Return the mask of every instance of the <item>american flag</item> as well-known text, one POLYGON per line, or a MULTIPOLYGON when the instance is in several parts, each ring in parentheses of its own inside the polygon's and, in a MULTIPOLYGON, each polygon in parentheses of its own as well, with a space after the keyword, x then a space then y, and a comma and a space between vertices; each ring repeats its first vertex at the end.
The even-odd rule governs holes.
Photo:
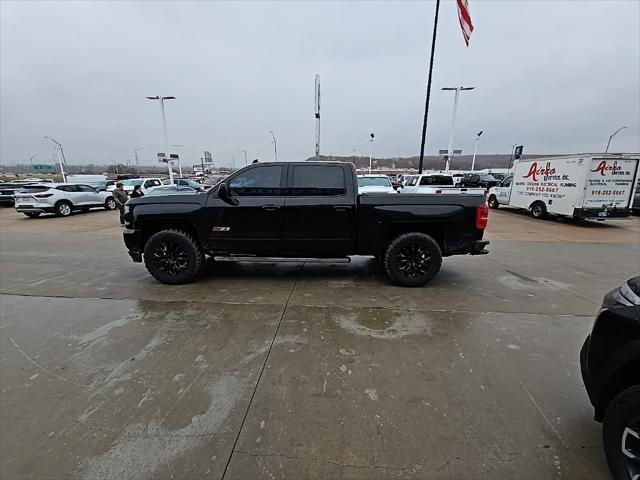
POLYGON ((459 21, 461 26, 464 39, 467 46, 469 45, 470 36, 474 29, 471 19, 470 14, 469 6, 467 0, 457 0, 457 2, 459 21))

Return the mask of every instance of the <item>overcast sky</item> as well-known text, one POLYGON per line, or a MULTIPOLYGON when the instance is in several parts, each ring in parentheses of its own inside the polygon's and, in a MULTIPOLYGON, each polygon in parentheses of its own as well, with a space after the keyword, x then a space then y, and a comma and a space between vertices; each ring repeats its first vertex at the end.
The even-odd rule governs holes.
MULTIPOLYGON (((69 163, 107 163, 107 156, 123 162, 139 146, 144 163, 155 161, 155 153, 164 150, 159 104, 143 97, 156 94, 178 97, 166 104, 169 144, 184 144, 183 157, 188 165, 200 160, 203 150, 211 150, 217 164, 229 164, 234 154, 237 166, 244 164, 242 149, 263 160, 273 159, 270 129, 277 135, 279 160, 301 160, 314 154, 314 74, 319 73, 322 85, 322 154, 368 155, 368 133, 375 132, 374 156, 407 156, 418 155, 435 1, 275 2, 180 2, 0 1, 0 75, 1 85, 0 162, 28 162, 31 155, 38 154, 37 162, 50 161, 53 149, 45 134, 62 142, 69 163)), ((475 86, 476 90, 460 94, 455 146, 471 154, 475 131, 484 130, 480 153, 510 153, 512 143, 524 143, 526 153, 559 153, 603 151, 609 134, 620 126, 629 126, 613 140, 611 151, 640 151, 640 1, 508 1, 468 0, 475 28, 468 49, 463 42, 454 1, 442 1, 440 15, 426 153, 432 154, 447 146, 454 94, 439 90, 444 86, 475 86)))

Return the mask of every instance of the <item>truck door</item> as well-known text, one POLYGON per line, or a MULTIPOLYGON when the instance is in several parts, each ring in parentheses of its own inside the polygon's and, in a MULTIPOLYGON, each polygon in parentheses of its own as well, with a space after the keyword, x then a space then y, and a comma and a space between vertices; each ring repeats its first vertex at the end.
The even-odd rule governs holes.
POLYGON ((284 237, 284 247, 295 256, 342 256, 352 253, 355 246, 356 216, 356 193, 344 166, 340 165, 319 165, 291 165, 288 177, 285 210, 284 237))
POLYGON ((209 249, 214 252, 225 253, 264 255, 274 255, 281 250, 282 232, 284 215, 283 210, 285 199, 286 165, 263 165, 258 164, 231 177, 227 183, 233 199, 237 200, 237 205, 233 205, 215 197, 209 199, 205 213, 209 240, 209 249))
POLYGON ((508 205, 510 196, 511 190, 512 177, 508 176, 496 188, 496 192, 498 203, 501 204, 508 205))

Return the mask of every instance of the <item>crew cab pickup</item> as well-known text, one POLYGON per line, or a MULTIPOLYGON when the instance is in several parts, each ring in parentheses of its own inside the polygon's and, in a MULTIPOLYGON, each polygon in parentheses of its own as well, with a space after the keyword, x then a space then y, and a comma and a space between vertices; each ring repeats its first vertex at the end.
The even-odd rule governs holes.
POLYGON ((206 254, 216 261, 309 262, 349 262, 349 255, 373 256, 382 263, 387 274, 394 283, 405 286, 423 286, 439 272, 443 256, 486 253, 483 235, 488 219, 488 209, 484 195, 420 195, 358 194, 355 167, 351 163, 329 162, 254 163, 238 171, 210 190, 184 195, 151 195, 130 200, 126 203, 124 241, 134 262, 144 262, 150 274, 161 282, 169 284, 187 283, 194 279, 202 269, 206 254))

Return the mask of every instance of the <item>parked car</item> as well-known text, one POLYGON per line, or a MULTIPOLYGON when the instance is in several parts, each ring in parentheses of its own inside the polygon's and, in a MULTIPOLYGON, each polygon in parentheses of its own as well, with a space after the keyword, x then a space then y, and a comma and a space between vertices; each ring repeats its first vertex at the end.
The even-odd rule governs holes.
POLYGON ((368 193, 398 193, 394 187, 389 177, 385 175, 359 175, 357 178, 358 192, 359 194, 368 193))
POLYGON ((636 189, 632 203, 632 205, 631 209, 633 214, 636 215, 640 215, 640 189, 636 189))
POLYGON ((489 253, 484 249, 488 242, 482 239, 489 217, 484 195, 358 195, 355 167, 349 163, 331 162, 255 163, 235 172, 224 182, 202 194, 148 196, 132 199, 126 204, 124 242, 134 262, 143 262, 153 278, 168 284, 188 283, 201 271, 206 253, 219 261, 296 261, 332 263, 347 263, 350 255, 371 255, 379 259, 392 282, 405 286, 423 286, 437 274, 444 256, 489 253))
POLYGON ((499 184, 498 180, 493 176, 488 174, 468 173, 463 176, 461 182, 460 182, 462 186, 467 187, 481 188, 488 189, 499 184))
MULTIPOLYGON (((188 187, 193 189, 199 191, 204 189, 203 185, 200 184, 190 179, 184 178, 173 178, 173 184, 182 187, 188 187)), ((165 185, 170 185, 170 179, 164 179, 162 183, 165 185)))
POLYGON ((401 193, 440 194, 465 194, 484 195, 484 189, 480 188, 475 189, 455 186, 452 175, 437 173, 429 173, 414 176, 406 183, 401 193))
POLYGON ((603 444, 608 464, 614 479, 640 479, 640 275, 628 281, 625 285, 606 294, 589 335, 584 343, 580 353, 580 361, 583 380, 590 400, 595 409, 595 420, 603 423, 603 444))
POLYGON ((12 182, 10 183, 0 183, 0 205, 7 206, 14 206, 15 202, 14 196, 16 192, 23 188, 25 186, 31 183, 19 182, 21 183, 12 182))
POLYGON ((88 185, 78 184, 52 183, 50 184, 37 184, 25 186, 15 194, 15 207, 17 211, 33 218, 37 217, 44 213, 53 213, 57 216, 69 216, 75 210, 87 211, 93 208, 104 208, 108 210, 116 209, 116 204, 110 192, 100 191, 88 185))
POLYGON ((146 195, 149 196, 171 195, 180 194, 185 194, 196 193, 201 190, 197 190, 188 186, 168 185, 164 185, 153 189, 146 195))
MULTIPOLYGON (((159 178, 138 178, 134 179, 129 179, 115 182, 118 183, 123 183, 123 189, 129 193, 131 193, 136 185, 141 185, 142 191, 145 195, 149 193, 152 189, 163 185, 163 179, 159 178)), ((107 191, 112 192, 116 188, 116 184, 107 187, 107 191)))

